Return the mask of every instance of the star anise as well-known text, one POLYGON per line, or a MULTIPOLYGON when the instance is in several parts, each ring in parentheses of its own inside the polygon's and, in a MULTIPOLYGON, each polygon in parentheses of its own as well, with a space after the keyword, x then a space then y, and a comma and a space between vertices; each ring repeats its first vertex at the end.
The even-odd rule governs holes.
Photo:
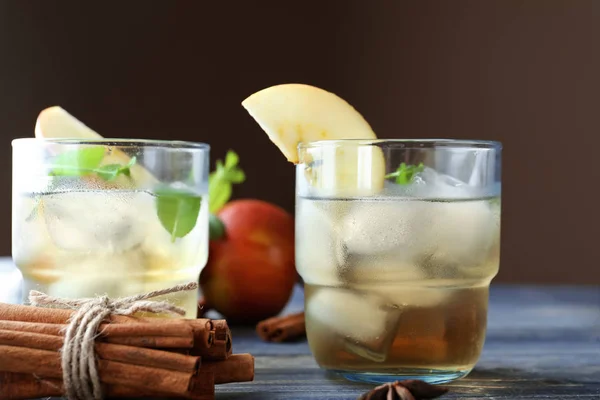
POLYGON ((362 395, 358 400, 419 400, 432 399, 440 396, 448 392, 447 388, 430 384, 420 380, 406 380, 402 381, 398 381, 381 385, 362 395))

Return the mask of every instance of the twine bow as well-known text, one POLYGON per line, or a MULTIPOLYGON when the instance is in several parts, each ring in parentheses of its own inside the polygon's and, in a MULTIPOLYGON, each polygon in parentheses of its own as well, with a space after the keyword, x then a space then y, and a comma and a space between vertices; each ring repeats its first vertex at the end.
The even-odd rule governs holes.
POLYGON ((195 281, 165 289, 119 299, 112 300, 106 296, 96 298, 78 299, 68 299, 50 296, 41 292, 32 290, 29 295, 29 301, 32 306, 69 309, 76 310, 69 319, 64 336, 64 342, 61 352, 61 363, 65 393, 69 400, 103 400, 103 395, 95 355, 95 338, 101 324, 111 315, 131 315, 138 312, 161 313, 183 316, 186 311, 165 301, 149 301, 149 299, 168 294, 197 289, 198 285, 195 281))

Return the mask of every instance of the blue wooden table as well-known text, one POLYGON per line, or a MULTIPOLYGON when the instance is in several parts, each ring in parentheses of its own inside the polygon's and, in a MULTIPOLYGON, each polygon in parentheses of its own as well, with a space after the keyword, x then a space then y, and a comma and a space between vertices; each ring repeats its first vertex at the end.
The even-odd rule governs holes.
MULTIPOLYGON (((490 297, 488 332, 483 354, 475 369, 469 376, 449 385, 451 392, 441 398, 455 399, 600 399, 600 287, 523 286, 492 285, 490 297)), ((306 341, 288 344, 274 344, 261 342, 252 329, 233 327, 234 353, 250 352, 256 359, 256 373, 254 382, 217 386, 217 400, 321 399, 354 399, 374 386, 349 382, 321 371, 311 356, 306 341)), ((16 301, 19 277, 6 260, 0 266, 0 301, 16 301)), ((302 310, 302 291, 297 289, 285 312, 302 310)))

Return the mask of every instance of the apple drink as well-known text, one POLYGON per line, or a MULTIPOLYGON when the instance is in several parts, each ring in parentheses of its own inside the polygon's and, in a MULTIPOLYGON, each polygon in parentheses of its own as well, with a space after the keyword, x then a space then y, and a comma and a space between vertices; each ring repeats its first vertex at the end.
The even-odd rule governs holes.
MULTIPOLYGON (((208 256, 208 199, 207 194, 208 146, 197 143, 118 140, 32 139, 16 139, 13 143, 14 165, 13 174, 12 252, 14 261, 22 273, 25 284, 23 292, 25 302, 30 289, 36 289, 53 296, 69 298, 86 298, 102 295, 117 298, 158 290, 188 282, 196 282, 208 256)), ((184 308, 188 318, 196 318, 198 291, 184 291, 159 298, 184 308)))
POLYGON ((408 200, 382 195, 378 198, 354 198, 338 199, 299 197, 297 208, 297 267, 305 281, 306 314, 310 347, 318 363, 325 368, 344 372, 361 371, 384 375, 427 375, 426 380, 443 379, 464 374, 472 369, 481 352, 485 336, 489 279, 497 273, 499 252, 499 197, 446 200, 408 200), (433 372, 440 376, 432 379, 433 372))
POLYGON ((406 379, 419 379, 433 383, 449 382, 467 375, 479 359, 485 340, 489 284, 498 271, 500 247, 500 165, 501 145, 496 142, 456 140, 378 140, 368 125, 352 107, 334 95, 317 88, 281 85, 258 92, 245 101, 250 113, 296 167, 295 257, 297 270, 304 280, 306 329, 310 349, 320 367, 340 374, 350 380, 374 382, 389 382, 406 379), (286 110, 276 114, 273 108, 286 110))
MULTIPOLYGON (((443 142, 440 149, 437 142, 349 141, 313 142, 302 146, 298 167, 296 217, 296 266, 305 283, 305 311, 308 339, 313 354, 321 367, 347 374, 348 378, 385 381, 400 375, 435 382, 443 382, 466 375, 477 362, 484 344, 489 282, 498 272, 500 240, 500 194, 496 185, 477 187, 425 165, 432 164, 444 171, 443 153, 449 148, 467 151, 475 145, 469 160, 479 159, 482 167, 473 169, 472 164, 458 163, 449 169, 460 175, 456 168, 480 179, 495 156, 495 144, 460 142, 443 142), (366 184, 362 187, 337 186, 343 181, 337 180, 329 186, 318 182, 330 174, 339 173, 340 159, 350 160, 354 152, 357 166, 372 163, 371 169, 380 161, 383 170, 385 153, 392 160, 416 159, 416 165, 399 162, 396 171, 385 171, 382 187, 366 184), (370 157, 360 161, 361 155, 370 157)), ((344 162, 342 168, 348 168, 352 163, 344 162)))

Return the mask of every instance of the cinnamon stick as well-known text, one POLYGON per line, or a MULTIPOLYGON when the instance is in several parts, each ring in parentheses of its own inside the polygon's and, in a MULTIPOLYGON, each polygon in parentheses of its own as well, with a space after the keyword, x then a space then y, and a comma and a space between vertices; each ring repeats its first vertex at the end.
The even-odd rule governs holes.
POLYGON ((22 374, 7 372, 0 372, 0 400, 16 400, 38 398, 42 397, 61 396, 64 392, 62 386, 62 381, 53 379, 37 378, 30 374, 22 374))
POLYGON ((232 343, 231 332, 225 320, 212 320, 213 329, 209 336, 209 341, 211 344, 210 348, 200 350, 195 348, 190 352, 193 355, 201 356, 205 359, 210 360, 226 360, 232 353, 232 343))
MULTIPOLYGON (((10 304, 0 303, 0 320, 7 321, 39 322, 57 324, 65 324, 70 317, 73 311, 63 309, 49 308, 45 308, 10 304)), ((129 317, 121 317, 124 318, 131 318, 129 317)))
MULTIPOLYGON (((176 371, 132 365, 119 362, 99 359, 97 365, 101 382, 109 385, 128 386, 138 389, 178 396, 200 393, 196 392, 196 388, 202 386, 200 375, 192 382, 192 374, 176 371)), ((62 369, 58 352, 5 345, 0 345, 0 371, 29 374, 34 374, 38 376, 58 379, 62 377, 62 369)))
MULTIPOLYGON (((61 397, 64 393, 64 389, 62 379, 44 378, 30 374, 24 374, 5 372, 0 372, 0 400, 22 400, 35 398, 56 397, 61 397)), ((105 397, 122 398, 166 398, 168 394, 133 388, 128 386, 110 385, 104 385, 104 391, 105 397)), ((207 389, 206 394, 186 394, 180 398, 198 400, 214 400, 214 391, 207 389)), ((211 377, 207 375, 205 384, 208 389, 212 385, 211 377)))
MULTIPOLYGON (((99 377, 107 395, 115 397, 174 397, 205 400, 214 398, 214 384, 250 381, 254 379, 254 358, 249 354, 232 355, 232 343, 231 332, 225 320, 195 319, 167 319, 120 316, 109 317, 108 323, 101 324, 95 344, 95 352, 99 377)), ((4 304, 0 304, 0 399, 13 399, 58 396, 63 393, 60 353, 64 340, 63 333, 70 318, 74 311, 68 310, 4 304)))
MULTIPOLYGON (((105 343, 96 343, 94 347, 99 358, 112 361, 117 361, 136 365, 168 369, 178 371, 196 373, 200 364, 200 357, 190 356, 170 352, 137 347, 105 343)), ((21 332, 0 330, 0 345, 7 345, 53 351, 59 351, 64 343, 63 337, 27 332, 21 332)))
POLYGON ((300 312, 279 317, 275 317, 264 320, 258 323, 256 329, 257 333, 264 341, 271 342, 286 342, 296 340, 305 336, 306 335, 305 324, 305 316, 304 312, 300 312))
MULTIPOLYGON (((154 348, 189 348, 193 350, 191 354, 214 360, 226 359, 231 353, 231 335, 225 320, 196 319, 173 319, 145 318, 128 316, 112 315, 109 323, 101 325, 100 334, 109 342, 113 343, 154 348)), ((69 310, 5 304, 0 303, 0 320, 3 324, 0 329, 13 329, 49 334, 59 334, 74 311, 69 310), (10 322, 20 322, 19 327, 15 328, 10 328, 10 322), (58 329, 49 327, 51 323, 62 327, 58 329), (41 326, 32 326, 31 324, 44 324, 41 326)))
MULTIPOLYGON (((106 342, 140 347, 155 348, 193 348, 194 344, 193 332, 189 325, 185 325, 183 329, 177 324, 169 324, 165 326, 164 324, 134 323, 128 324, 103 324, 99 327, 101 331, 98 339, 106 342), (134 334, 138 336, 126 336, 134 334), (122 327, 128 327, 124 330, 122 327)), ((34 322, 12 321, 0 321, 0 330, 37 333, 58 336, 62 336, 67 325, 34 322)))
MULTIPOLYGON (((0 320, 7 321, 14 321, 31 322, 53 324, 66 324, 74 311, 65 309, 38 307, 31 306, 0 303, 0 320)), ((116 324, 130 324, 151 322, 153 326, 164 322, 162 329, 168 329, 177 324, 182 329, 186 325, 194 329, 203 329, 212 330, 211 319, 182 319, 168 318, 142 317, 119 315, 110 315, 110 322, 116 324)), ((169 336, 168 334, 156 333, 151 334, 169 336)), ((121 327, 116 329, 130 329, 121 327)), ((162 328, 152 328, 156 330, 162 328)), ((171 329, 172 333, 176 329, 171 329)))
MULTIPOLYGON (((111 323, 100 324, 99 332, 102 336, 111 337, 115 337, 134 336, 139 335, 139 332, 143 332, 145 336, 185 337, 189 337, 194 335, 194 327, 185 320, 169 319, 160 319, 156 318, 149 320, 142 320, 143 322, 111 323)), ((195 329, 200 329, 211 330, 211 325, 207 319, 198 323, 204 323, 205 327, 195 329)))
MULTIPOLYGON (((156 349, 193 349, 193 339, 180 337, 147 336, 134 336, 132 337, 107 337, 105 338, 99 337, 98 340, 110 343, 117 344, 156 349)), ((197 355, 201 356, 202 354, 206 354, 206 348, 201 351, 196 351, 197 355)))
MULTIPOLYGON (((215 344, 212 339, 211 333, 215 330, 214 323, 220 323, 219 320, 214 321, 209 319, 192 319, 183 321, 191 326, 193 333, 194 341, 194 345, 192 349, 195 355, 211 358, 209 359, 227 358, 231 353, 227 354, 227 352, 225 351, 215 349, 215 344)), ((230 335, 229 329, 225 321, 221 320, 225 325, 230 335)))
POLYGON ((244 353, 242 354, 235 354, 228 358, 227 360, 215 362, 203 362, 199 370, 199 375, 206 373, 214 374, 214 384, 222 384, 236 382, 248 382, 254 380, 254 357, 250 354, 244 353))
POLYGON ((101 359, 121 362, 134 365, 152 367, 184 372, 196 373, 200 365, 200 357, 184 355, 176 353, 145 348, 104 343, 96 343, 95 348, 97 356, 101 359))
POLYGON ((27 322, 7 320, 8 321, 0 320, 0 330, 6 330, 24 332, 28 332, 44 334, 56 336, 60 336, 64 325, 45 323, 41 323, 27 322))
MULTIPOLYGON (((252 381, 254 376, 254 358, 249 354, 237 354, 222 362, 209 362, 202 365, 200 373, 192 378, 195 393, 185 394, 185 398, 200 400, 212 400, 213 392, 212 385, 234 382, 243 382, 252 381)), ((62 396, 64 391, 61 379, 35 376, 31 374, 0 372, 0 400, 10 400, 58 396, 62 396)), ((135 397, 163 397, 171 394, 163 393, 120 385, 105 385, 105 394, 110 397, 130 398, 135 397)))

